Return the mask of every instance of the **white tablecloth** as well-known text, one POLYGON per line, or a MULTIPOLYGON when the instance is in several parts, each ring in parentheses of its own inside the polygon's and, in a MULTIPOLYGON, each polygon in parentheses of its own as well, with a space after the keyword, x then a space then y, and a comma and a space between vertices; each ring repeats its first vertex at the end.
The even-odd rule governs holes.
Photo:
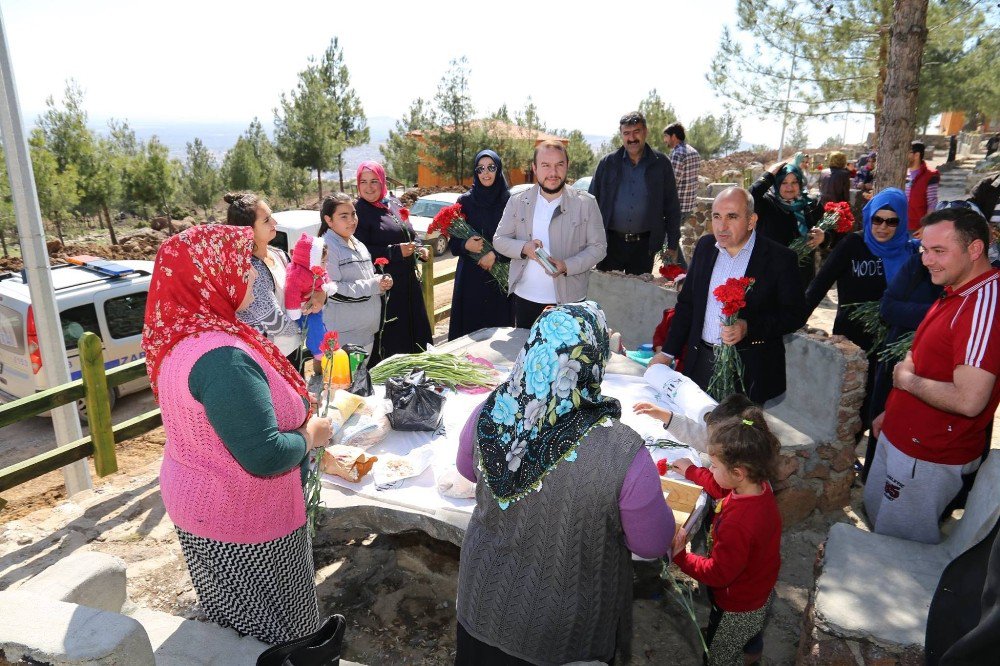
MULTIPOLYGON (((399 481, 389 487, 376 487, 373 474, 369 474, 359 482, 354 483, 340 477, 323 475, 324 486, 346 488, 363 497, 421 511, 448 510, 471 514, 475 499, 445 497, 436 490, 435 476, 455 467, 460 433, 469 416, 488 395, 448 392, 443 411, 443 428, 435 432, 411 432, 391 431, 384 441, 368 450, 369 454, 377 456, 387 454, 406 456, 419 447, 431 447, 433 463, 420 475, 399 481)), ((677 439, 663 430, 661 423, 647 416, 637 416, 632 411, 632 405, 641 400, 660 402, 657 392, 641 377, 607 373, 602 384, 602 391, 605 395, 619 399, 622 404, 622 422, 632 427, 650 443, 663 438, 677 439)), ((650 452, 655 460, 666 458, 672 462, 680 457, 687 457, 697 464, 701 464, 695 449, 651 448, 650 452)), ((378 401, 384 400, 384 386, 375 386, 376 393, 365 400, 378 401)), ((675 472, 670 472, 671 477, 681 479, 675 472)))

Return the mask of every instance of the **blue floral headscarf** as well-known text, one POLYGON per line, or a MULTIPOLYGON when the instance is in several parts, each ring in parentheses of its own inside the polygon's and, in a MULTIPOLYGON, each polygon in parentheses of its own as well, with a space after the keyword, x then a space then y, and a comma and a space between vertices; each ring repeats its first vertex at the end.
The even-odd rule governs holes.
POLYGON ((502 509, 541 487, 542 479, 563 460, 573 461, 582 438, 592 428, 622 415, 619 400, 601 396, 600 386, 610 354, 609 338, 605 315, 594 301, 558 305, 542 313, 533 326, 508 379, 494 390, 484 405, 476 425, 482 475, 502 509))

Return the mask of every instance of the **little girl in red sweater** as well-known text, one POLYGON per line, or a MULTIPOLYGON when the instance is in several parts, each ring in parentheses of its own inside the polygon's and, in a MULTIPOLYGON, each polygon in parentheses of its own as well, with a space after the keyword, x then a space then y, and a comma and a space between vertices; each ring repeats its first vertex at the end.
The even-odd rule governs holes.
POLYGON ((780 445, 764 421, 764 413, 757 407, 748 407, 738 416, 712 428, 708 448, 712 468, 697 467, 685 460, 678 460, 673 467, 688 479, 704 488, 717 502, 710 533, 709 557, 686 552, 686 533, 679 529, 674 539, 674 561, 684 573, 707 586, 712 605, 706 639, 709 646, 708 664, 723 666, 752 663, 760 659, 763 649, 763 630, 765 617, 780 568, 781 517, 768 478, 773 478, 780 445))

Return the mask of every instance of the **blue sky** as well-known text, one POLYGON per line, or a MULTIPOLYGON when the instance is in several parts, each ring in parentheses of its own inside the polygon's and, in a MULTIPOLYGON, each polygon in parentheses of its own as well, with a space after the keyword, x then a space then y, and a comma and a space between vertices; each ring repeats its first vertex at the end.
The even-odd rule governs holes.
MULTIPOLYGON (((683 122, 723 108, 705 79, 724 22, 732 19, 736 0, 703 0, 699 2, 557 3, 540 13, 537 3, 414 2, 347 3, 341 2, 181 0, 165 3, 136 0, 3 0, 2 11, 22 109, 29 121, 43 109, 46 96, 61 98, 66 79, 73 78, 85 89, 85 107, 93 118, 117 117, 136 122, 248 122, 255 116, 270 120, 282 92, 290 91, 310 56, 320 57, 333 35, 339 36, 354 85, 369 116, 401 117, 415 97, 432 97, 450 59, 464 55, 469 59, 471 96, 480 114, 490 112, 505 102, 511 110, 521 109, 530 94, 546 125, 606 135, 617 131, 617 117, 636 106, 653 87, 674 107, 683 122)), ((744 141, 777 145, 781 119, 762 121, 748 117, 742 121, 744 141)), ((844 131, 844 120, 808 125, 814 143, 844 131)), ((861 119, 848 129, 848 140, 861 139, 861 119)))

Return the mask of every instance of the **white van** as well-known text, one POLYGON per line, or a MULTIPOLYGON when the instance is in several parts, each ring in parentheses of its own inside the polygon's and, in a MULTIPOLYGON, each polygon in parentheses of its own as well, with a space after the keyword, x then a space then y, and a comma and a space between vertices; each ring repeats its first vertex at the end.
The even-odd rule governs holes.
POLYGON ((289 211, 274 212, 272 216, 276 224, 276 236, 269 244, 282 250, 290 256, 297 242, 302 235, 316 236, 320 225, 320 212, 316 210, 287 210, 289 211))
MULTIPOLYGON (((72 380, 81 376, 77 343, 84 332, 91 331, 98 335, 104 344, 105 368, 109 369, 145 357, 140 345, 147 297, 153 268, 153 261, 110 261, 88 256, 71 258, 69 263, 52 266, 51 273, 72 380)), ((27 283, 23 272, 0 273, 0 399, 12 400, 30 395, 45 388, 39 375, 46 361, 41 356, 37 331, 27 283)), ((112 407, 118 396, 139 391, 149 386, 148 377, 117 386, 109 397, 112 407)))

